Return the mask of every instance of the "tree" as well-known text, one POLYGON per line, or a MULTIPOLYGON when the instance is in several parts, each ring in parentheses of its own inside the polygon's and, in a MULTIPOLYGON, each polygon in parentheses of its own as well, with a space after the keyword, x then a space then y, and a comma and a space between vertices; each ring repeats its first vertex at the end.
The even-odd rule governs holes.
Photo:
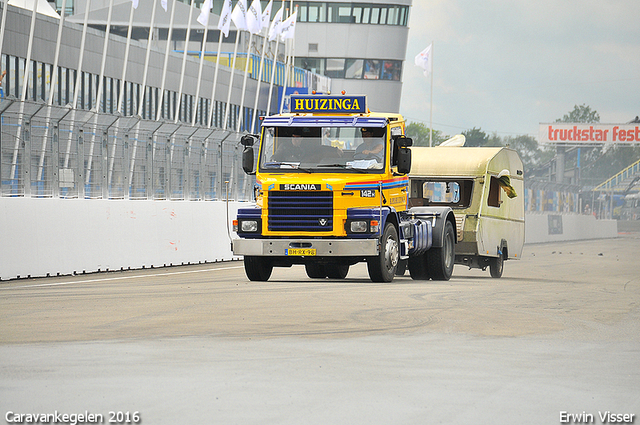
MULTIPOLYGON (((413 146, 429 146, 429 128, 425 124, 421 123, 412 122, 407 125, 405 129, 405 135, 413 139, 413 146)), ((449 136, 444 135, 442 131, 438 130, 433 130, 432 138, 433 146, 437 146, 438 145, 449 138, 449 136)))
POLYGON ((573 110, 567 114, 564 115, 562 119, 557 119, 556 122, 575 123, 596 123, 600 122, 600 117, 597 111, 593 110, 585 104, 579 106, 575 105, 573 110))
POLYGON ((554 150, 542 148, 542 150, 534 137, 527 135, 520 135, 518 136, 508 136, 503 141, 506 146, 518 152, 523 164, 525 171, 529 171, 543 164, 553 158, 554 154, 554 150))
POLYGON ((486 146, 489 142, 489 136, 483 131, 479 128, 474 128, 467 130, 462 133, 465 136, 466 140, 465 146, 475 147, 479 147, 486 146))

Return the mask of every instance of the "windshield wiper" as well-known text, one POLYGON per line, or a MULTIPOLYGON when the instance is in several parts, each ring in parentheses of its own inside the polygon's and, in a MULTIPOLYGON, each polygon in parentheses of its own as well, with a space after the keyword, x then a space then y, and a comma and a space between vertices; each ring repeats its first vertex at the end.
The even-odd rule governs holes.
POLYGON ((322 167, 331 168, 340 168, 345 169, 354 170, 361 173, 365 173, 368 172, 364 169, 354 168, 353 167, 338 163, 334 163, 332 164, 321 164, 317 165, 317 168, 324 168, 322 167))
POLYGON ((311 169, 300 167, 300 163, 294 162, 267 162, 262 165, 263 168, 277 168, 283 170, 291 169, 300 170, 308 173, 312 173, 311 169))

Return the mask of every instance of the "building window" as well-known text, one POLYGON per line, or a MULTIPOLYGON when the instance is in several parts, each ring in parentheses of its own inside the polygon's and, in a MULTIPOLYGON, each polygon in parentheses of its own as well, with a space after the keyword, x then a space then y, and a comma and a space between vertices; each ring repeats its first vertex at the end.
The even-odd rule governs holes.
POLYGON ((380 77, 381 67, 380 60, 375 60, 371 59, 365 61, 364 68, 364 79, 379 79, 380 77))
POLYGON ((347 59, 346 62, 345 79, 361 79, 363 76, 363 71, 364 61, 361 59, 347 59))
POLYGON ((326 69, 325 76, 332 78, 344 78, 345 74, 345 59, 326 59, 326 69))
POLYGON ((314 2, 300 2, 296 4, 299 6, 299 22, 306 22, 313 23, 320 22, 343 23, 370 24, 394 25, 407 26, 408 6, 386 5, 375 4, 377 5, 358 3, 336 3, 314 2))

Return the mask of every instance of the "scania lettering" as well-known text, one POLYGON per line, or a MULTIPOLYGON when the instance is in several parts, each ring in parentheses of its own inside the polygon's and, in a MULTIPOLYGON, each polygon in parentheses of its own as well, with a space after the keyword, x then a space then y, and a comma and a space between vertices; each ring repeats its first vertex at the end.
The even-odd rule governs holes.
POLYGON ((267 281, 274 267, 290 267, 295 264, 303 264, 309 278, 345 279, 351 265, 365 261, 371 281, 389 282, 407 266, 414 279, 448 280, 452 275, 455 257, 456 223, 451 206, 422 206, 409 208, 409 173, 411 165, 411 139, 405 137, 405 121, 401 115, 390 113, 372 113, 366 107, 366 97, 362 96, 291 96, 292 113, 264 117, 260 135, 243 135, 243 168, 247 173, 256 175, 256 204, 239 210, 233 227, 237 237, 232 240, 233 254, 244 256, 245 271, 251 281, 267 281), (254 146, 259 139, 258 164, 254 167, 254 146))

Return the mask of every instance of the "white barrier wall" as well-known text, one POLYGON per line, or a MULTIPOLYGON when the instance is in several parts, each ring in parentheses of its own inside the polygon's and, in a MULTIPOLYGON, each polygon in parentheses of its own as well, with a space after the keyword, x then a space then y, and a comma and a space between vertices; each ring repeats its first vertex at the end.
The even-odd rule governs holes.
MULTIPOLYGON (((225 202, 193 201, 149 201, 0 198, 0 279, 6 279, 76 273, 220 261, 233 259, 227 234, 225 202)), ((249 203, 229 202, 229 219, 234 220, 238 207, 249 203)))
POLYGON ((613 238, 618 236, 617 225, 617 220, 598 220, 592 215, 545 213, 527 213, 525 216, 525 243, 534 243, 575 240, 609 238, 613 238))
MULTIPOLYGON (((149 201, 0 198, 0 279, 5 280, 20 277, 37 277, 89 272, 232 260, 232 255, 227 234, 225 202, 183 201, 149 201)), ((617 237, 617 223, 613 220, 597 220, 591 215, 532 213, 525 217, 525 243, 531 243, 617 237)), ((229 221, 236 217, 237 209, 250 203, 229 202, 229 221)))

